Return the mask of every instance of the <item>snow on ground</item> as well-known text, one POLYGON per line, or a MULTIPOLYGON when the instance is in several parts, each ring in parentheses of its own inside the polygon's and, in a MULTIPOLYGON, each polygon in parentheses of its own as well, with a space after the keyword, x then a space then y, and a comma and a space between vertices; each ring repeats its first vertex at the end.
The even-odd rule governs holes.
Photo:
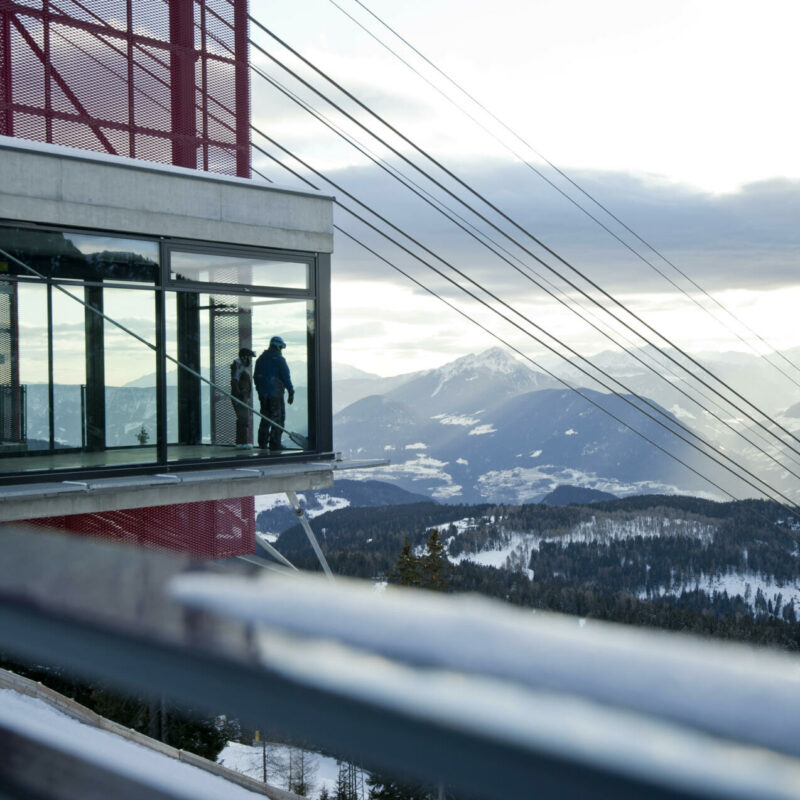
POLYGON ((479 552, 464 552, 456 556, 449 557, 450 562, 457 564, 466 561, 484 566, 509 569, 516 571, 523 571, 532 579, 533 572, 527 569, 534 537, 529 534, 515 532, 504 534, 501 542, 492 549, 484 549, 479 552))
POLYGON ((678 405, 679 404, 674 404, 669 410, 673 415, 679 419, 687 418, 688 419, 695 419, 695 417, 692 413, 678 405))
POLYGON ((459 534, 469 530, 474 529, 483 524, 487 519, 483 517, 477 518, 469 517, 463 519, 445 523, 438 525, 429 526, 424 530, 429 531, 434 529, 441 530, 448 528, 451 526, 454 527, 459 534))
MULTIPOLYGON (((288 765, 292 748, 283 744, 269 743, 250 745, 229 741, 217 757, 217 763, 230 769, 258 780, 263 780, 265 754, 267 763, 267 782, 273 786, 288 790, 288 765)), ((335 797, 338 774, 338 765, 336 759, 305 750, 306 762, 310 767, 311 778, 309 782, 312 787, 308 794, 309 797, 317 797, 325 786, 331 797, 335 797)))
POLYGON ((462 485, 456 484, 447 485, 435 488, 431 493, 434 500, 443 502, 459 496, 462 492, 462 485))
MULTIPOLYGON (((328 512, 342 509, 350 506, 350 501, 344 498, 336 497, 326 494, 318 494, 316 498, 319 507, 309 508, 305 509, 307 517, 311 519, 328 512)), ((297 495, 299 499, 303 495, 297 495)))
POLYGON ((483 424, 485 425, 480 425, 474 428, 468 432, 468 435, 473 436, 492 434, 498 431, 492 424, 483 424))
MULTIPOLYGON (((318 494, 315 502, 319 506, 307 507, 307 499, 303 493, 297 493, 298 500, 304 508, 306 514, 310 519, 330 511, 338 510, 349 506, 350 502, 344 498, 332 496, 328 494, 318 494)), ((255 496, 255 514, 282 506, 290 506, 288 499, 284 494, 271 494, 255 496)))
POLYGON ((601 515, 597 515, 586 521, 579 523, 567 533, 553 537, 540 537, 535 540, 537 549, 541 541, 569 543, 573 542, 586 543, 597 541, 603 542, 633 538, 639 536, 646 538, 660 536, 690 536, 709 543, 717 529, 717 525, 686 518, 636 515, 628 519, 618 519, 601 515))
MULTIPOLYGON (((437 499, 443 499, 460 494, 462 487, 453 483, 452 476, 444 469, 449 462, 436 459, 423 453, 417 453, 416 458, 410 459, 402 463, 394 463, 381 468, 381 480, 390 481, 396 476, 413 480, 440 481, 442 485, 431 492, 432 496, 437 499)), ((375 475, 373 470, 350 470, 348 474, 348 480, 374 480, 375 475)))
POLYGON ((263 511, 268 511, 280 506, 289 506, 290 504, 285 494, 270 494, 266 495, 258 495, 254 497, 255 505, 255 511, 256 515, 263 511))
MULTIPOLYGON (((800 611, 800 580, 779 586, 771 577, 753 572, 744 572, 713 576, 701 575, 696 581, 685 585, 660 588, 659 597, 680 595, 682 591, 700 590, 709 594, 726 591, 730 598, 739 595, 747 601, 751 608, 755 611, 755 599, 760 588, 766 602, 771 602, 774 609, 779 594, 781 598, 781 608, 794 601, 795 607, 800 611)), ((646 592, 641 592, 638 597, 647 598, 646 592)))
POLYGON ((479 417, 464 415, 457 415, 440 414, 430 417, 444 425, 469 427, 475 425, 480 422, 479 417))
MULTIPOLYGON (((595 473, 585 472, 572 468, 546 464, 527 468, 520 467, 504 470, 491 470, 480 476, 477 482, 481 495, 486 498, 500 498, 506 502, 521 503, 535 502, 541 497, 563 484, 591 488, 621 496, 636 494, 681 494, 679 487, 652 481, 625 483, 613 479, 600 477, 595 473)), ((693 491, 694 496, 719 499, 711 495, 693 491)))
POLYGON ((128 778, 145 783, 153 788, 166 793, 178 792, 191 794, 198 800, 242 800, 261 796, 220 777, 118 736, 113 733, 87 725, 57 710, 42 700, 24 695, 8 689, 0 689, 0 723, 5 727, 92 763, 102 766, 128 778))

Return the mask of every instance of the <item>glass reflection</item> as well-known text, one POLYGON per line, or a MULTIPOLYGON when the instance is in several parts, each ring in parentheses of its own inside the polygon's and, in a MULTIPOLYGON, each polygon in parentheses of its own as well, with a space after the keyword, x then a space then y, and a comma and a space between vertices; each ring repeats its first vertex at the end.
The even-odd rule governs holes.
POLYGON ((173 280, 182 281, 208 282, 230 284, 242 286, 256 285, 260 287, 276 287, 298 289, 308 289, 310 265, 307 260, 265 259, 218 254, 188 252, 175 250, 170 253, 170 276, 173 280))
POLYGON ((175 292, 168 298, 166 320, 168 356, 180 362, 181 367, 171 363, 168 370, 168 428, 170 460, 199 457, 244 456, 277 452, 277 436, 273 441, 273 448, 260 448, 257 434, 262 419, 256 413, 245 414, 237 432, 237 412, 232 393, 245 398, 251 408, 260 411, 262 407, 253 379, 255 361, 267 351, 272 336, 281 336, 287 345, 282 352, 290 372, 293 390, 292 403, 288 404, 288 391, 284 392, 286 414, 282 425, 296 437, 283 434, 281 444, 287 452, 308 449, 309 414, 308 409, 308 357, 311 329, 307 321, 313 318, 313 303, 305 300, 265 299, 227 295, 184 292, 175 292), (242 351, 254 352, 256 356, 245 363, 239 359, 242 351))
POLYGON ((0 247, 32 269, 28 269, 0 254, 0 273, 28 278, 37 278, 36 273, 51 278, 92 281, 131 282, 155 283, 158 278, 159 251, 157 242, 144 240, 60 231, 50 231, 13 227, 0 227, 0 247))

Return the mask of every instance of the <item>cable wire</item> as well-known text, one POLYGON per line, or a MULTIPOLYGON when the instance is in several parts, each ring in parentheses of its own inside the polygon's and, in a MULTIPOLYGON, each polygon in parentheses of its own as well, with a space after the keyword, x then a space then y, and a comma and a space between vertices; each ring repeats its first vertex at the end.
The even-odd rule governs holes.
MULTIPOLYGON (((471 224, 460 218, 464 224, 453 219, 453 216, 458 217, 446 204, 441 203, 442 209, 435 204, 440 202, 434 199, 431 195, 401 173, 373 154, 366 148, 336 126, 322 114, 277 81, 264 73, 257 66, 252 69, 260 76, 280 91, 289 97, 317 119, 324 124, 350 144, 364 154, 380 167, 402 183, 407 188, 415 194, 419 196, 426 202, 432 205, 439 211, 474 238, 487 247, 496 255, 516 269, 505 257, 496 251, 493 247, 488 245, 483 241, 474 233, 466 229, 465 225, 474 228, 471 224), (427 196, 423 198, 423 194, 427 196)), ((733 434, 739 436, 750 445, 754 447, 783 469, 786 469, 800 479, 800 477, 784 464, 779 461, 770 453, 766 451, 746 436, 744 432, 737 429, 727 421, 701 403, 694 397, 680 387, 673 386, 673 388, 692 402, 696 404, 706 413, 713 417, 724 426, 728 428, 733 434)), ((586 322, 599 333, 607 338, 614 344, 620 347, 632 357, 659 378, 664 379, 663 374, 645 361, 634 352, 632 352, 624 345, 622 345, 609 334, 601 329, 593 322, 585 318, 582 313, 573 308, 563 299, 559 297, 551 291, 534 280, 533 282, 541 289, 570 310, 577 314, 586 322)), ((548 283, 550 283, 529 266, 519 262, 527 269, 531 270, 534 275, 548 283)), ((263 137, 269 139, 263 132, 258 129, 254 124, 250 127, 257 133, 263 137)), ((577 357, 591 364, 588 359, 577 353, 577 357)), ((484 234, 479 234, 485 236, 494 245, 499 247, 496 242, 484 234)), ((766 441, 757 429, 755 432, 763 441, 766 441)), ((334 186, 338 189, 343 191, 339 185, 329 181, 334 186)), ((316 173, 325 180, 329 180, 321 173, 316 173)), ((439 256, 428 250, 434 257, 439 258, 439 256)), ((295 175, 298 173, 285 166, 295 175)), ((700 391, 701 395, 712 401, 700 391)), ((363 207, 367 208, 364 204, 357 201, 363 207)), ((719 449, 719 445, 715 445, 715 449, 719 449)), ((796 459, 789 456, 796 463, 796 459)), ((508 251, 501 247, 507 254, 508 251)), ((264 151, 259 148, 262 153, 264 151)), ((549 284, 555 288, 553 284, 549 284)), ((625 387, 627 391, 629 387, 625 387)), ((296 158, 292 153, 291 155, 296 158)))
MULTIPOLYGON (((491 209, 584 280, 612 303, 654 334, 730 392, 759 413, 775 427, 800 444, 800 439, 717 376, 648 323, 642 319, 609 293, 554 251, 416 144, 307 59, 300 54, 257 20, 250 15, 251 21, 318 74, 398 136, 491 209)), ((494 223, 384 140, 258 44, 251 40, 251 44, 271 60, 377 140, 433 183, 534 259, 556 275, 568 285, 647 343, 662 352, 664 356, 710 390, 724 396, 702 378, 691 372, 668 352, 663 350, 572 281, 531 251, 494 223)), ((773 431, 729 398, 724 398, 730 405, 784 445, 791 447, 773 431)), ((799 456, 800 452, 792 447, 799 456)))
MULTIPOLYGON (((679 274, 707 298, 794 369, 800 372, 800 367, 779 351, 708 292, 653 245, 641 236, 568 174, 546 157, 420 51, 360 0, 352 0, 357 4, 467 98, 612 219, 679 274)), ((499 143, 525 165, 674 287, 734 335, 758 356, 798 387, 800 384, 735 331, 713 316, 710 311, 638 251, 548 178, 539 170, 420 72, 405 59, 343 8, 334 0, 329 0, 336 8, 448 101, 499 143)))
MULTIPOLYGON (((709 454, 708 449, 714 449, 699 436, 678 421, 670 417, 659 407, 634 392, 604 371, 589 362, 591 366, 605 377, 623 388, 639 400, 699 441, 706 449, 702 448, 631 401, 628 397, 613 389, 583 368, 576 367, 582 372, 639 412, 674 435, 761 494, 777 502, 772 492, 785 499, 787 511, 791 508, 792 500, 724 453, 714 452, 731 463, 732 467, 725 464, 714 455, 709 454), (736 471, 737 468, 769 490, 762 489, 736 471)), ((460 276, 470 282, 494 300, 520 316, 529 324, 567 350, 579 356, 573 349, 523 315, 504 301, 456 268, 430 251, 422 244, 360 201, 351 194, 266 134, 259 132, 265 139, 292 157, 306 169, 316 174, 392 228, 441 261, 460 276)), ((559 357, 566 358, 556 348, 529 331, 460 284, 337 200, 337 205, 443 278, 510 324, 559 357)), ((313 188, 319 189, 308 180, 304 181, 313 188)))

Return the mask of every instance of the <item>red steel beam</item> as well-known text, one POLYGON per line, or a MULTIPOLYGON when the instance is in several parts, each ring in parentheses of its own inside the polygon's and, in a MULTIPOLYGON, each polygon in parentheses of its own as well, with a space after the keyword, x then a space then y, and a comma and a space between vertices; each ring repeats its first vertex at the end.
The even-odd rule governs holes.
POLYGON ((170 0, 169 4, 171 97, 173 142, 172 153, 172 164, 197 169, 197 142, 195 104, 195 64, 196 52, 194 48, 194 0, 170 0))
POLYGON ((236 153, 237 177, 251 178, 250 137, 250 92, 248 46, 248 0, 234 0, 234 30, 235 64, 236 153))

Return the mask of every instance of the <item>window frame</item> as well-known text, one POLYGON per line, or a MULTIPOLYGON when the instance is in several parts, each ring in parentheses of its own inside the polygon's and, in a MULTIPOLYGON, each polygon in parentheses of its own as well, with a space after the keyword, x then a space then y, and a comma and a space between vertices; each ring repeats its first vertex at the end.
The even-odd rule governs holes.
MULTIPOLYGON (((0 472, 0 483, 31 483, 73 477, 107 477, 154 473, 173 470, 241 467, 245 464, 261 466, 288 461, 306 461, 333 456, 331 445, 331 420, 321 418, 321 413, 330 413, 330 400, 322 402, 323 388, 330 394, 330 329, 323 330, 323 325, 330 325, 329 254, 233 244, 87 227, 0 219, 0 227, 47 232, 64 232, 157 243, 159 266, 156 282, 87 281, 27 275, 0 275, 0 280, 24 284, 47 285, 62 284, 65 288, 91 286, 128 290, 155 292, 156 307, 154 320, 156 368, 156 457, 154 461, 121 465, 53 467, 19 472, 0 472), (245 462, 237 456, 172 461, 168 460, 167 423, 167 365, 166 304, 168 295, 175 292, 234 295, 250 297, 301 300, 313 303, 313 326, 307 327, 308 433, 310 447, 305 452, 279 455, 254 455, 245 462), (173 251, 265 259, 306 264, 308 285, 305 289, 283 287, 177 280, 170 276, 170 259, 173 251), (327 281, 320 280, 324 271, 327 281)), ((52 327, 48 319, 48 337, 52 336, 52 327)))

